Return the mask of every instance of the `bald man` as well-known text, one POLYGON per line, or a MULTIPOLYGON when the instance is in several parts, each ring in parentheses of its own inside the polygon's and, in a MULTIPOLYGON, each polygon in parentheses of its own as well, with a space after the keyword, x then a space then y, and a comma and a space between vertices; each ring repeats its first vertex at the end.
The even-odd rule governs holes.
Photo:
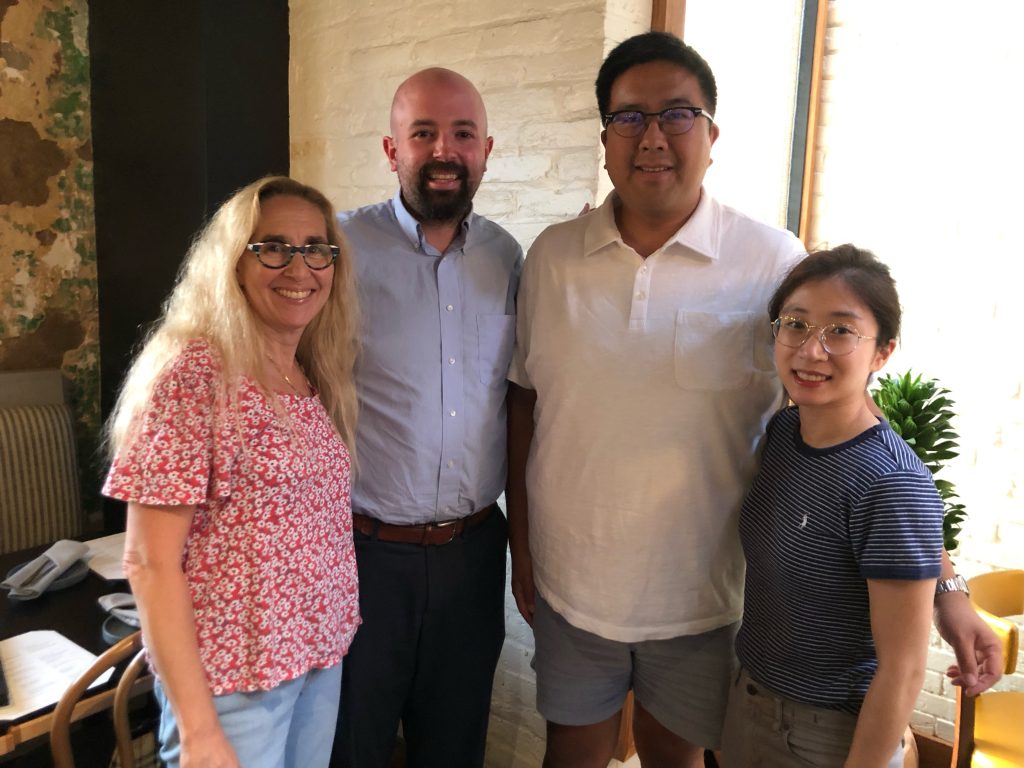
POLYGON ((506 520, 495 502, 504 489, 506 474, 506 379, 514 341, 515 299, 522 262, 521 248, 504 229, 471 211, 492 145, 482 98, 470 81, 447 69, 428 69, 411 76, 397 89, 391 109, 391 135, 383 138, 383 149, 401 188, 389 201, 340 215, 339 221, 355 252, 363 315, 363 354, 356 374, 361 410, 356 442, 359 467, 352 496, 362 624, 343 666, 343 699, 331 765, 370 768, 388 767, 401 721, 409 768, 482 766, 493 676, 504 637, 506 520))

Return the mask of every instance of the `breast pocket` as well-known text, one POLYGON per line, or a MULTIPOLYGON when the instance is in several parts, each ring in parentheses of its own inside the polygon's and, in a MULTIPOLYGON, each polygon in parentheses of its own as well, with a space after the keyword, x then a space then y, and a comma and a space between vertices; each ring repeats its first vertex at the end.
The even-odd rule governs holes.
POLYGON ((515 315, 477 314, 478 332, 478 374, 482 384, 494 386, 504 385, 509 368, 513 351, 515 328, 515 315))
POLYGON ((674 371, 677 384, 686 390, 708 390, 717 391, 741 389, 751 381, 754 365, 754 339, 753 326, 755 315, 749 312, 708 312, 679 310, 676 316, 674 362, 674 371))
POLYGON ((512 359, 512 348, 515 341, 515 314, 477 314, 476 318, 477 360, 477 372, 480 378, 480 383, 492 386, 504 386, 512 359))

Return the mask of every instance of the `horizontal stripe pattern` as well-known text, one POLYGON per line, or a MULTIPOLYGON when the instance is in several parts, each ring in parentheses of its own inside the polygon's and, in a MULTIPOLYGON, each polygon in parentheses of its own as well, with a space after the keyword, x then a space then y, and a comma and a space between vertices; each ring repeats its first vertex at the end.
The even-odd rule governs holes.
POLYGON ((82 520, 77 462, 70 409, 61 403, 0 408, 0 553, 10 552, 74 536, 80 533, 82 520))
POLYGON ((752 677, 780 695, 809 704, 857 712, 877 665, 870 627, 867 579, 921 579, 937 577, 940 568, 942 505, 930 473, 904 441, 883 422, 844 444, 824 449, 810 448, 799 437, 799 410, 792 408, 780 412, 771 422, 760 471, 743 505, 739 530, 747 562, 744 616, 736 651, 752 677))

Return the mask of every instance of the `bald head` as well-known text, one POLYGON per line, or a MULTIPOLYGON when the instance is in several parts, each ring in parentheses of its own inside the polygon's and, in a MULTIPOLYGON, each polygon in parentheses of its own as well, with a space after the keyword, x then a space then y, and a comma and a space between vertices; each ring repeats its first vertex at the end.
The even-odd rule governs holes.
POLYGON ((487 118, 482 98, 471 82, 458 73, 442 68, 429 68, 412 75, 399 86, 393 99, 391 113, 391 135, 384 138, 383 144, 391 169, 398 174, 403 199, 410 212, 422 222, 453 225, 461 221, 471 209, 473 197, 480 184, 493 143, 487 132, 487 118))
POLYGON ((422 70, 412 75, 400 84, 395 93, 391 108, 391 126, 392 136, 396 135, 396 119, 402 120, 411 107, 421 100, 442 97, 460 96, 466 101, 465 106, 476 112, 480 130, 484 136, 487 132, 487 123, 486 112, 482 98, 474 85, 461 74, 445 68, 435 67, 422 70))

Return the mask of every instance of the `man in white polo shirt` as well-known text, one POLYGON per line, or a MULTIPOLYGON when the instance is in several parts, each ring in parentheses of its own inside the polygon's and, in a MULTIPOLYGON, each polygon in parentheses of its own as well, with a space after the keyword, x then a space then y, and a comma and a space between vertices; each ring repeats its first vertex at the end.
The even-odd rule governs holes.
POLYGON ((538 709, 548 721, 545 767, 606 766, 616 743, 619 711, 630 687, 637 694, 633 732, 644 766, 702 766, 701 750, 718 746, 733 662, 732 642, 742 610, 743 558, 737 534, 737 513, 755 470, 755 447, 784 394, 774 371, 767 308, 770 294, 805 250, 792 233, 759 223, 717 202, 701 189, 719 127, 714 122, 717 95, 713 73, 698 53, 670 34, 648 32, 621 43, 604 61, 596 82, 608 173, 616 189, 599 208, 580 218, 550 227, 539 236, 526 259, 518 300, 517 343, 510 374, 510 470, 508 500, 513 589, 520 610, 535 630, 538 709))

